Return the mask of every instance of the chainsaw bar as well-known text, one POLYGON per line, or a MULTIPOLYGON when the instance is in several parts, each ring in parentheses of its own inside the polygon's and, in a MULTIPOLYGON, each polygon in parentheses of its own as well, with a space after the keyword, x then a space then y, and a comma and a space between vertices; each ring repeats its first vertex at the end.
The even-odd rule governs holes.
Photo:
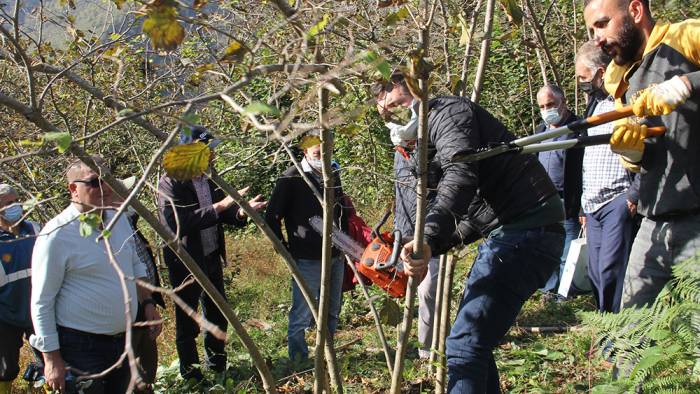
MULTIPOLYGON (((331 240, 334 246, 355 260, 360 260, 363 254, 365 248, 363 247, 348 235, 341 231, 334 225, 331 234, 331 240)), ((323 233, 323 222, 321 217, 317 216, 314 216, 309 219, 309 223, 313 229, 322 235, 323 233)))

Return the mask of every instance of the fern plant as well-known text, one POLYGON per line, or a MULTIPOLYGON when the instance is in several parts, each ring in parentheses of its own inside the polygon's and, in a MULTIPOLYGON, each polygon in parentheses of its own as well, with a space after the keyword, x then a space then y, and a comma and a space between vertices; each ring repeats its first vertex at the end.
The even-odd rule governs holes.
POLYGON ((624 309, 617 314, 588 312, 582 314, 584 324, 594 331, 599 342, 609 344, 601 355, 607 357, 613 356, 622 377, 606 384, 597 386, 593 389, 593 393, 619 393, 634 392, 655 393, 700 393, 700 257, 696 256, 673 267, 673 276, 651 306, 637 309, 633 308, 624 309))

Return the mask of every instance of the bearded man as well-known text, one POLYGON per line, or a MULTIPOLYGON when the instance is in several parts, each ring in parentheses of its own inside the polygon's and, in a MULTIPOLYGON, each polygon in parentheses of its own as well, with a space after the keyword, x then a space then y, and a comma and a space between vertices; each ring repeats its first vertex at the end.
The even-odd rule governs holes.
POLYGON ((651 304, 671 277, 672 266, 695 255, 700 243, 700 96, 700 20, 692 19, 672 24, 657 24, 652 17, 648 0, 585 0, 584 5, 584 17, 597 45, 613 58, 605 73, 605 88, 615 98, 617 107, 632 103, 635 115, 646 118, 641 122, 630 122, 617 125, 610 142, 612 149, 621 155, 624 164, 641 172, 638 211, 645 217, 634 241, 625 277, 621 307, 633 307, 651 304), (647 126, 666 126, 666 134, 645 140, 647 126))

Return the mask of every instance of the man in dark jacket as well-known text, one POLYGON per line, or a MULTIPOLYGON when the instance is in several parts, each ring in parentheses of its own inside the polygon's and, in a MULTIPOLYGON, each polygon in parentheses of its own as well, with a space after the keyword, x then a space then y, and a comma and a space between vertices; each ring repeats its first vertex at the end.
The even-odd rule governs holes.
MULTIPOLYGON (((442 173, 436 186, 437 195, 426 216, 424 255, 419 257, 412 256, 415 248, 414 240, 404 245, 401 254, 406 273, 419 279, 424 275, 429 259, 446 251, 452 241, 452 235, 460 217, 471 214, 466 219, 477 223, 483 220, 479 214, 486 203, 495 212, 501 225, 492 231, 481 245, 467 282, 465 291, 447 345, 449 376, 449 391, 455 393, 500 392, 498 374, 492 351, 508 331, 525 301, 544 284, 558 265, 563 245, 564 231, 561 223, 564 215, 560 198, 544 169, 533 155, 502 155, 471 163, 450 161, 457 154, 470 152, 493 143, 507 142, 515 138, 501 123, 485 110, 467 99, 459 97, 438 97, 428 102, 428 159, 430 164, 439 167, 442 173), (472 207, 475 196, 483 200, 472 207)), ((397 73, 386 83, 372 86, 380 114, 384 115, 412 105, 413 100, 402 74, 397 73)))
MULTIPOLYGON (((321 282, 322 239, 320 234, 309 226, 309 219, 315 216, 323 217, 323 209, 318 199, 295 166, 291 166, 278 179, 271 195, 265 217, 269 226, 286 245, 289 251, 296 261, 297 266, 314 297, 319 297, 321 282), (287 236, 286 242, 282 232, 282 221, 284 221, 287 236)), ((289 312, 288 333, 288 350, 290 360, 298 366, 302 365, 308 358, 308 348, 305 338, 305 329, 313 325, 313 316, 296 282, 292 279, 292 306, 289 312)), ((330 275, 330 298, 328 317, 328 329, 331 342, 337 326, 342 302, 342 286, 344 271, 344 265, 342 253, 334 248, 332 252, 333 259, 330 275)), ((307 135, 302 140, 300 145, 304 150, 304 157, 300 164, 305 175, 312 184, 315 190, 322 195, 321 160, 320 141, 316 135, 307 135)), ((334 174, 335 202, 333 209, 334 224, 344 231, 348 229, 348 216, 345 208, 341 204, 343 193, 338 172, 339 168, 336 163, 332 163, 334 174)))
MULTIPOLYGON (((245 224, 247 219, 244 212, 234 203, 233 199, 218 188, 205 175, 186 181, 178 181, 164 174, 159 183, 159 208, 162 222, 170 227, 173 232, 179 235, 179 241, 207 275, 219 292, 225 296, 223 277, 223 268, 226 258, 225 244, 223 224, 241 226, 245 224)), ((176 346, 180 362, 180 373, 184 379, 202 380, 202 373, 195 365, 200 364, 195 341, 200 332, 200 326, 180 308, 175 307, 176 325, 176 346)), ((201 300, 204 317, 210 322, 215 324, 225 333, 227 329, 227 321, 211 299, 203 293, 201 287, 195 282, 177 291, 177 295, 196 311, 201 300)), ((223 372, 226 366, 226 354, 223 341, 215 337, 207 331, 204 335, 204 342, 207 366, 217 372, 223 372)), ((170 248, 164 248, 164 261, 168 268, 170 280, 173 288, 177 288, 190 276, 190 272, 170 248)), ((202 127, 194 127, 192 131, 192 140, 207 143, 213 149, 219 142, 202 127)), ((265 204, 259 195, 249 201, 254 209, 262 209, 265 204)))
MULTIPOLYGON (((555 270, 541 291, 550 292, 556 293, 563 270, 571 241, 578 238, 581 226, 579 219, 581 203, 583 149, 558 150, 548 151, 538 153, 538 158, 552 180, 564 204, 565 214, 564 228, 566 233, 559 271, 555 270)), ((544 85, 537 94, 537 101, 543 122, 534 130, 536 134, 571 123, 580 119, 568 109, 564 93, 557 85, 544 85)), ((567 134, 546 141, 559 141, 574 138, 573 134, 567 134)))

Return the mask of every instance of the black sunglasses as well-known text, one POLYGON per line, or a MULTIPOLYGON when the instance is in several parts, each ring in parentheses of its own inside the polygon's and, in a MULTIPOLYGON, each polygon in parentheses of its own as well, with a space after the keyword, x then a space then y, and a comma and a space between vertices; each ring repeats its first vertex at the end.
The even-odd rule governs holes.
POLYGON ((101 178, 97 177, 96 177, 89 180, 74 180, 75 183, 82 183, 92 188, 96 188, 99 187, 102 182, 101 178))

